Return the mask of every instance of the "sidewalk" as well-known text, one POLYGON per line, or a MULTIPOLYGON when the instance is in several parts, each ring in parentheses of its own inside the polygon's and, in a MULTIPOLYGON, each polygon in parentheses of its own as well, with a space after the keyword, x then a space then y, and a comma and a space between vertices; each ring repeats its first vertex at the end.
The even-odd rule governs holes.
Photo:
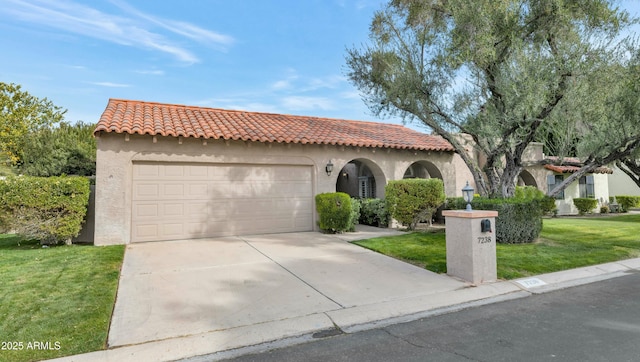
POLYGON ((621 276, 634 271, 640 271, 640 258, 638 258, 514 280, 497 282, 424 296, 413 297, 307 315, 299 317, 210 332, 116 348, 79 355, 60 358, 52 361, 172 361, 176 360, 203 361, 217 360, 270 349, 282 347, 342 333, 351 333, 419 319, 430 316, 453 312, 467 308, 533 295, 621 276))

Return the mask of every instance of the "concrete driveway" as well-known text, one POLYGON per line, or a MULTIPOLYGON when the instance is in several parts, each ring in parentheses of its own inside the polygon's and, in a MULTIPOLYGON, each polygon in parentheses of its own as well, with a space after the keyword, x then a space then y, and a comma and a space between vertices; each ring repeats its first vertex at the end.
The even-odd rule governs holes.
POLYGON ((332 313, 342 313, 346 318, 366 310, 366 306, 465 288, 465 283, 396 260, 351 244, 347 240, 367 238, 393 232, 388 230, 364 227, 359 232, 339 235, 327 235, 316 232, 278 234, 135 244, 127 246, 108 342, 109 348, 250 326, 267 325, 272 322, 302 321, 320 329, 332 313))

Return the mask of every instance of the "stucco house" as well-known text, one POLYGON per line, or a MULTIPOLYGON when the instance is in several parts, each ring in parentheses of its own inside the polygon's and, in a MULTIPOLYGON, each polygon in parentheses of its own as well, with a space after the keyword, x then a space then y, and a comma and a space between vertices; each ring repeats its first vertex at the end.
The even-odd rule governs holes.
POLYGON ((613 173, 608 176, 609 191, 609 195, 614 197, 619 195, 632 196, 640 196, 640 187, 623 171, 618 168, 614 165, 611 166, 613 173))
POLYGON ((125 244, 144 241, 173 240, 219 236, 316 230, 317 226, 314 198, 317 193, 343 191, 355 196, 383 198, 386 181, 412 177, 435 177, 443 179, 447 196, 459 196, 466 182, 471 179, 466 167, 449 143, 440 137, 421 133, 399 125, 381 123, 229 110, 127 100, 110 99, 96 127, 97 157, 95 211, 96 221, 94 240, 96 245, 125 244))
MULTIPOLYGON (((545 192, 549 191, 571 174, 579 170, 583 164, 578 158, 566 157, 562 159, 552 156, 545 156, 542 151, 542 143, 530 143, 524 158, 525 167, 519 176, 518 184, 534 186, 545 192)), ((578 214, 578 210, 573 203, 573 198, 594 198, 598 200, 598 206, 607 205, 609 201, 609 175, 613 173, 612 169, 605 167, 599 167, 593 172, 580 177, 577 181, 573 182, 556 196, 556 206, 558 210, 558 215, 573 215, 578 214)), ((600 212, 598 207, 595 212, 600 212)))
MULTIPOLYGON (((461 158, 453 152, 453 147, 441 137, 426 134, 393 124, 231 110, 128 100, 110 99, 94 131, 97 142, 97 151, 94 243, 98 245, 125 244, 136 242, 317 230, 317 216, 313 199, 317 193, 342 191, 356 197, 384 197, 384 188, 388 181, 406 178, 438 178, 443 180, 446 196, 461 196, 461 190, 469 180, 473 187, 473 177, 461 158)), ((534 186, 546 192, 581 165, 579 160, 568 158, 561 160, 543 155, 541 143, 532 143, 523 156, 524 167, 517 184, 534 186)), ((609 195, 608 176, 612 169, 602 167, 567 187, 556 202, 559 215, 578 214, 572 199, 578 197, 593 197, 606 205, 609 195)), ((467 152, 482 161, 482 155, 476 154, 470 145, 467 152)))

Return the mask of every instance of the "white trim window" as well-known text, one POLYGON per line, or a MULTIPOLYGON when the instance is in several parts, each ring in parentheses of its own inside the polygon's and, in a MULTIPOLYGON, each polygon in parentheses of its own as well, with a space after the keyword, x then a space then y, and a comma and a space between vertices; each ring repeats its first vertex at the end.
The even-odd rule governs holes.
MULTIPOLYGON (((564 180, 564 176, 561 174, 557 174, 555 175, 548 175, 547 177, 547 181, 548 191, 550 191, 557 185, 561 184, 564 180)), ((555 199, 560 200, 564 200, 564 190, 563 190, 555 196, 555 199)))
POLYGON ((586 175, 579 178, 579 190, 580 198, 595 198, 594 178, 593 175, 586 175))

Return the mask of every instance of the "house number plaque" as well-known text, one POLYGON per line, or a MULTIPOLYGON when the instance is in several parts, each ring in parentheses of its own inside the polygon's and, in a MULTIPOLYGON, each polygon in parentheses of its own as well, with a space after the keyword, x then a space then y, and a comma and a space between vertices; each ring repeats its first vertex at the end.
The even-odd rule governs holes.
POLYGON ((478 244, 482 244, 491 243, 492 239, 490 236, 481 236, 477 238, 477 240, 478 244))

